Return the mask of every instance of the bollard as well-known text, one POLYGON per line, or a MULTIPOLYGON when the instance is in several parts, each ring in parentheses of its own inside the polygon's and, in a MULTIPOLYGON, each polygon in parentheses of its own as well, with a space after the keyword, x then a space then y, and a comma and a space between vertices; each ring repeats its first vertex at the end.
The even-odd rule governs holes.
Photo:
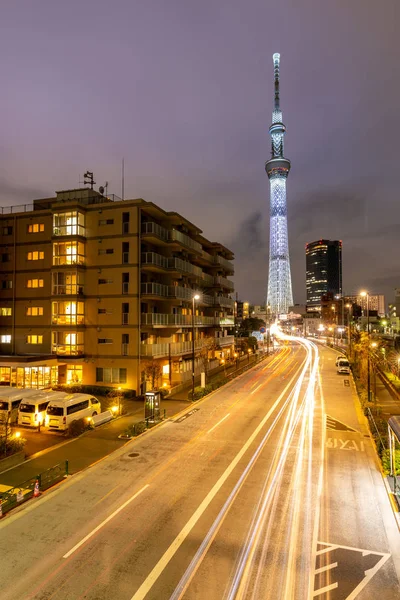
POLYGON ((69 467, 69 462, 67 459, 65 462, 65 470, 67 477, 69 473, 68 471, 69 467))

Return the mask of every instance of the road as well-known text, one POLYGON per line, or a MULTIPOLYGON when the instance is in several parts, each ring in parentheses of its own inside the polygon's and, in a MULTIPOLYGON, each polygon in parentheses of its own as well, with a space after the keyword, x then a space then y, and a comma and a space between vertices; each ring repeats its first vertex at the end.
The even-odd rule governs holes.
POLYGON ((399 537, 361 414, 357 410, 351 381, 336 375, 333 351, 294 338, 281 352, 190 408, 186 413, 154 429, 68 481, 0 522, 0 597, 5 600, 24 599, 111 599, 122 600, 270 598, 276 600, 330 599, 391 600, 400 597, 396 568, 400 565, 399 537))

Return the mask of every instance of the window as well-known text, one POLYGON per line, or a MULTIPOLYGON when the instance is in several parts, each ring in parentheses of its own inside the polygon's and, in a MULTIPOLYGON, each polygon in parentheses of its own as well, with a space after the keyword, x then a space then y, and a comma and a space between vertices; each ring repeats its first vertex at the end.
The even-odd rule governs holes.
POLYGON ((28 335, 26 341, 27 344, 34 344, 34 345, 43 343, 43 335, 28 335))
POLYGON ((66 242, 57 242, 53 244, 53 265, 62 265, 83 264, 85 261, 85 248, 83 242, 71 241, 66 242))
POLYGON ((28 233, 33 233, 44 232, 44 223, 33 223, 35 224, 30 224, 27 229, 28 233))
POLYGON ((42 279, 31 279, 27 280, 27 287, 30 288, 39 288, 44 287, 44 280, 42 279))
POLYGON ((28 306, 26 309, 26 316, 43 316, 43 307, 41 306, 28 306))
POLYGON ((107 314, 109 315, 113 313, 113 311, 105 308, 99 308, 98 310, 98 314, 107 314))
POLYGON ((110 225, 114 224, 114 219, 102 219, 98 221, 98 224, 99 226, 104 225, 110 225))
POLYGON ((96 368, 96 382, 113 383, 118 383, 125 384, 127 379, 127 368, 96 368))
POLYGON ((77 295, 75 294, 82 295, 83 293, 83 273, 70 272, 66 271, 64 272, 57 272, 52 274, 52 291, 53 295, 77 295))
POLYGON ((6 226, 2 228, 2 231, 3 235, 12 235, 13 231, 13 227, 11 226, 6 226))
POLYGON ((88 408, 89 406, 89 400, 85 400, 72 405, 72 406, 67 407, 67 415, 75 413, 88 408))
POLYGON ((44 258, 44 252, 42 251, 32 251, 27 253, 27 260, 43 260, 44 258))
POLYGON ((109 338, 98 338, 98 344, 112 344, 113 342, 113 340, 109 338))
POLYGON ((59 213, 53 215, 53 236, 63 236, 78 235, 85 236, 85 217, 83 213, 76 211, 69 211, 71 212, 59 213))
POLYGON ((128 324, 129 320, 129 303, 122 303, 122 324, 128 324))
POLYGON ((1 254, 1 262, 9 262, 10 260, 10 254, 6 253, 2 253, 4 254, 1 254))
POLYGON ((1 335, 0 338, 0 343, 4 344, 8 344, 11 343, 11 335, 5 334, 7 335, 1 335))
POLYGON ((84 336, 83 332, 57 331, 52 331, 52 352, 61 355, 72 355, 70 356, 82 355, 84 350, 84 336))
POLYGON ((129 263, 129 242, 123 242, 122 245, 122 263, 124 264, 129 263))
POLYGON ((122 214, 122 233, 129 233, 129 226, 130 214, 129 212, 125 212, 123 213, 122 214))
POLYGON ((98 255, 112 254, 114 253, 114 249, 110 248, 106 249, 99 249, 98 251, 98 255))
POLYGON ((84 302, 79 302, 67 300, 68 301, 56 301, 52 302, 52 323, 60 325, 80 325, 84 324, 84 302))
POLYGON ((98 284, 112 284, 113 282, 113 280, 105 279, 98 279, 98 284))
POLYGON ((122 294, 128 294, 129 292, 129 273, 122 273, 122 294))
POLYGON ((10 307, 0 307, 0 316, 11 316, 12 314, 12 308, 10 307))
POLYGON ((121 340, 122 344, 121 352, 122 356, 127 356, 129 351, 129 334, 122 334, 121 340))
POLYGON ((83 379, 83 367, 80 365, 67 365, 67 370, 66 383, 69 384, 73 384, 82 383, 83 379))

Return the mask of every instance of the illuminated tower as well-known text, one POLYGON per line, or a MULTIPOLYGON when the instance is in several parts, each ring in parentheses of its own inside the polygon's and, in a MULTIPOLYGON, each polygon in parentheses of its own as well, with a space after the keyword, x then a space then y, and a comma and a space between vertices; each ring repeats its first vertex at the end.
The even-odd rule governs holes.
POLYGON ((290 171, 291 163, 284 155, 284 141, 285 127, 282 121, 282 112, 280 108, 279 81, 280 54, 273 54, 275 92, 274 109, 272 113, 272 123, 269 129, 272 145, 271 159, 265 163, 265 167, 270 183, 270 243, 268 287, 267 302, 271 307, 271 313, 276 316, 288 312, 289 306, 293 304, 288 240, 286 196, 286 180, 290 171))

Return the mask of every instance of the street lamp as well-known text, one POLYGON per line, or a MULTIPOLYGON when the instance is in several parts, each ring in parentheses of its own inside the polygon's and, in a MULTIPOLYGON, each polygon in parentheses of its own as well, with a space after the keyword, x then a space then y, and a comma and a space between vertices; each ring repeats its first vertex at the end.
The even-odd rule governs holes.
POLYGON ((239 361, 238 357, 238 353, 236 351, 234 354, 234 357, 236 361, 236 370, 238 367, 238 359, 239 361))
POLYGON ((351 349, 352 351, 351 342, 351 328, 352 308, 352 304, 348 303, 347 302, 346 307, 348 310, 348 334, 349 354, 350 359, 351 357, 351 349))
POLYGON ((252 351, 249 347, 248 352, 248 362, 250 362, 250 355, 252 351))
POLYGON ((201 297, 197 294, 193 296, 192 301, 192 402, 194 399, 195 377, 195 301, 198 301, 201 297))
POLYGON ((370 335, 369 318, 369 293, 366 291, 361 291, 360 294, 361 297, 366 297, 367 320, 367 335, 368 342, 367 365, 367 392, 368 402, 370 402, 370 348, 369 339, 370 335))

